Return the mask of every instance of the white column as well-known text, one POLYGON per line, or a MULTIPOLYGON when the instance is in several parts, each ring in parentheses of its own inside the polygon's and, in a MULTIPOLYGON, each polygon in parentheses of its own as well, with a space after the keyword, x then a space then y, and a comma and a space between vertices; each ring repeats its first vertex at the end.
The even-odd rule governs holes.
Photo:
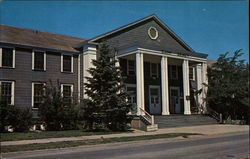
POLYGON ((96 53, 97 51, 96 46, 92 45, 86 45, 88 46, 84 46, 83 51, 83 96, 84 98, 88 98, 86 94, 85 95, 85 90, 84 83, 88 82, 87 81, 85 77, 89 77, 91 76, 87 70, 92 67, 94 67, 92 63, 92 60, 96 59, 96 53))
POLYGON ((208 80, 207 79, 207 64, 208 63, 204 62, 202 64, 202 101, 203 113, 206 113, 207 111, 206 106, 206 102, 205 100, 207 92, 207 87, 203 84, 207 84, 208 80))
POLYGON ((162 56, 161 61, 161 79, 162 89, 161 87, 162 91, 162 115, 167 115, 171 114, 169 112, 169 101, 168 84, 168 64, 167 57, 162 56))
POLYGON ((190 96, 189 80, 189 67, 188 60, 183 60, 182 69, 183 67, 183 91, 184 107, 184 114, 191 114, 190 107, 190 99, 187 99, 187 96, 190 96))
MULTIPOLYGON (((141 109, 145 110, 145 106, 144 101, 145 100, 144 97, 144 64, 143 60, 144 58, 143 53, 140 53, 141 59, 140 57, 141 63, 140 61, 141 75, 141 79, 140 77, 141 83, 140 81, 141 85, 141 109)), ((145 114, 143 113, 142 113, 143 115, 145 114)))
MULTIPOLYGON (((202 88, 202 77, 201 64, 197 64, 196 67, 196 79, 197 91, 201 90, 202 88)), ((198 94, 197 95, 197 101, 199 108, 199 113, 200 111, 200 107, 202 103, 202 93, 198 94)))
POLYGON ((137 101, 137 115, 140 115, 141 114, 140 111, 141 113, 140 108, 142 103, 140 102, 142 102, 141 97, 142 94, 141 89, 141 56, 139 52, 137 52, 136 55, 136 85, 137 101))

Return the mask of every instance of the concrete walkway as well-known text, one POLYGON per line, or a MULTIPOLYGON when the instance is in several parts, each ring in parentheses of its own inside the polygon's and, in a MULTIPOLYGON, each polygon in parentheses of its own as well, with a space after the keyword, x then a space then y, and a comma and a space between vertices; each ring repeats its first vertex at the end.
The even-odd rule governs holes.
POLYGON ((1 146, 16 145, 21 145, 39 143, 61 142, 64 141, 80 141, 94 139, 106 138, 121 137, 137 136, 150 135, 162 134, 171 133, 199 133, 205 135, 215 135, 229 133, 249 131, 249 126, 247 125, 225 125, 216 124, 212 125, 208 125, 194 126, 184 127, 170 128, 160 129, 156 131, 152 132, 147 132, 136 130, 132 133, 109 134, 105 135, 98 135, 86 136, 74 137, 54 138, 41 139, 33 140, 29 140, 11 141, 1 142, 1 146))

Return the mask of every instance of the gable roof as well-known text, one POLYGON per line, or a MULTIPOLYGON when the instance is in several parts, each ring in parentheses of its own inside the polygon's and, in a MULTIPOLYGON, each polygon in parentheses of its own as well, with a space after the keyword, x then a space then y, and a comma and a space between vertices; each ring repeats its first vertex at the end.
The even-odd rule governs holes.
POLYGON ((191 47, 187 44, 175 33, 162 21, 155 15, 153 14, 154 15, 150 15, 144 18, 131 23, 123 26, 121 27, 106 33, 100 35, 89 40, 87 41, 90 43, 94 43, 99 40, 116 33, 123 31, 125 29, 127 29, 144 22, 148 20, 152 19, 157 23, 166 31, 180 44, 188 51, 195 52, 191 47))
POLYGON ((5 25, 0 24, 0 33, 1 31, 0 38, 0 43, 14 44, 22 46, 25 46, 37 48, 42 48, 55 50, 59 51, 74 52, 80 52, 74 48, 81 42, 85 41, 85 39, 81 38, 64 35, 46 32, 36 30, 28 29, 17 27, 5 25))

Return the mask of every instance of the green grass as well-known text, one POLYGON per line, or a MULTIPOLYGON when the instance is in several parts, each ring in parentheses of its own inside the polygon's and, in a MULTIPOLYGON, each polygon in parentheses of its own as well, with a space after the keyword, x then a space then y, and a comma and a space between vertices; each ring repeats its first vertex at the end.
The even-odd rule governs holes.
POLYGON ((85 136, 96 135, 112 134, 117 133, 123 133, 121 132, 89 132, 82 130, 69 130, 67 131, 50 131, 34 132, 30 132, 20 133, 16 132, 12 133, 1 133, 1 142, 4 141, 9 141, 26 140, 39 139, 52 138, 69 137, 85 136))
POLYGON ((105 143, 124 142, 135 141, 148 140, 166 138, 172 138, 181 136, 186 138, 190 135, 199 135, 201 134, 187 133, 170 133, 168 134, 149 135, 141 136, 126 137, 112 138, 105 138, 95 139, 80 141, 72 141, 58 142, 39 144, 29 144, 24 146, 24 145, 4 146, 1 147, 1 151, 4 153, 10 152, 23 151, 31 150, 48 149, 61 148, 70 147, 74 147, 84 145, 104 144, 105 143))

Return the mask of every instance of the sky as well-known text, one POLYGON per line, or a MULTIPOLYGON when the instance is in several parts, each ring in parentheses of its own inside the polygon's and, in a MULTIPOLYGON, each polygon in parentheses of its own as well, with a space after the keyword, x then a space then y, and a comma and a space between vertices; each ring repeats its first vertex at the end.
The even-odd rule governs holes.
POLYGON ((62 34, 74 36, 89 39, 140 19, 152 14, 156 15, 166 24, 193 49, 198 52, 209 54, 208 59, 217 59, 220 54, 227 52, 233 53, 236 49, 243 49, 244 54, 241 58, 249 61, 249 0, 233 1, 234 0, 223 1, 211 1, 207 0, 185 1, 174 0, 170 1, 120 1, 58 1, 8 1, 0 0, 0 22, 3 24, 32 29, 62 34))

